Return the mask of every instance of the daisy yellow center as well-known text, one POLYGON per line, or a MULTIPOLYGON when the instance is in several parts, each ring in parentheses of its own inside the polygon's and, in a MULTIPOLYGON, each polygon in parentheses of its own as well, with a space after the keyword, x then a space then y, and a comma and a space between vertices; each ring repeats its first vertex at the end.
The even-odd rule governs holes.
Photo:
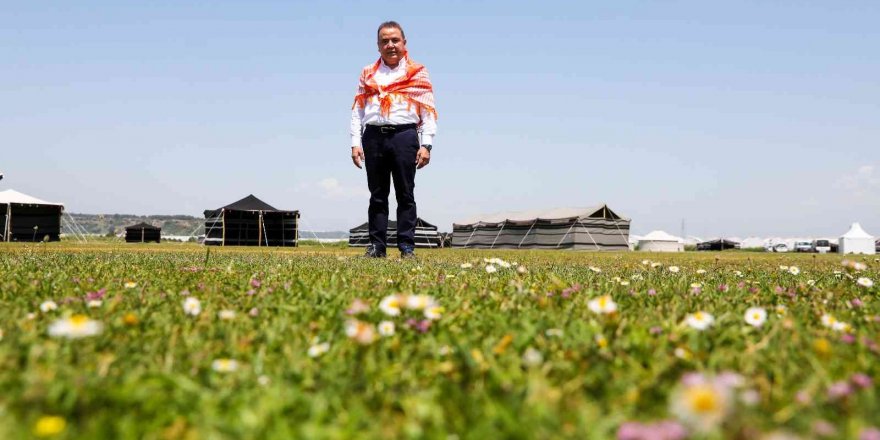
POLYGON ((702 414, 714 412, 719 409, 720 403, 717 394, 711 388, 704 386, 700 386, 690 390, 689 390, 686 396, 690 407, 695 413, 702 414))
POLYGON ((599 304, 600 308, 605 308, 607 304, 608 300, 608 298, 604 296, 599 298, 599 304))
POLYGON ((760 320, 760 313, 756 312, 755 311, 752 315, 753 320, 760 320))
POLYGON ((80 327, 86 324, 89 320, 87 316, 79 314, 75 315, 73 315, 69 320, 71 325, 76 327, 80 327))
POLYGON ((694 319, 697 321, 703 321, 704 319, 704 315, 701 313, 703 312, 698 312, 694 314, 694 319))

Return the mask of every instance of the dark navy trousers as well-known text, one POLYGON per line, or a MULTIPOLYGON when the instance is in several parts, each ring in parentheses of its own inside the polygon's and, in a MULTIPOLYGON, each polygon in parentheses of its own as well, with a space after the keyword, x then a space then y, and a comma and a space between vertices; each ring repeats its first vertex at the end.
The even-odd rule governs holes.
POLYGON ((417 127, 413 124, 393 129, 367 125, 362 136, 362 146, 364 151, 369 190, 371 194, 368 211, 369 234, 371 243, 378 251, 384 252, 386 248, 388 222, 390 185, 393 180, 397 204, 397 240, 399 249, 414 249, 414 237, 417 215, 414 193, 414 182, 416 171, 416 156, 420 147, 417 127))

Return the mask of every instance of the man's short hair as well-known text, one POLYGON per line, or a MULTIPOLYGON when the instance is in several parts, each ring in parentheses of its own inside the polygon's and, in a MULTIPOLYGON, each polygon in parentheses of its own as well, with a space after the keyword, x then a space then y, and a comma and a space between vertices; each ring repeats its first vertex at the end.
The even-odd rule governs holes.
POLYGON ((379 27, 377 31, 377 41, 380 37, 381 29, 390 28, 394 28, 400 30, 401 36, 404 40, 406 39, 404 31, 399 23, 395 21, 387 21, 382 23, 379 27))

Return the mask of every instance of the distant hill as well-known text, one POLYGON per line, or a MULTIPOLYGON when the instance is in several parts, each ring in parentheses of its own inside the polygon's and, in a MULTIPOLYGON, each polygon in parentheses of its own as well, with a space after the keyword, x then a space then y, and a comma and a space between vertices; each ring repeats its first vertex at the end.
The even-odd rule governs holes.
MULTIPOLYGON (((148 215, 142 216, 126 214, 95 214, 69 213, 74 219, 77 225, 84 229, 88 234, 103 235, 119 235, 124 233, 124 228, 139 223, 143 222, 162 228, 162 236, 188 236, 195 231, 199 234, 203 233, 204 218, 185 215, 148 215)), ((323 239, 335 239, 348 238, 348 231, 306 231, 300 230, 300 237, 304 239, 314 239, 316 235, 323 239)), ((69 232, 65 226, 62 232, 69 232)))

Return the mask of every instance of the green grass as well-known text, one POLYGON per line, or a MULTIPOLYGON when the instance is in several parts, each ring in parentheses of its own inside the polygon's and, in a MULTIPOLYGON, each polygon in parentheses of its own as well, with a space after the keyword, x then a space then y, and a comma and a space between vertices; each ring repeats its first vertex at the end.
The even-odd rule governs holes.
POLYGON ((849 258, 869 265, 859 273, 843 268, 840 256, 732 252, 675 254, 439 250, 419 252, 418 261, 361 259, 362 250, 317 245, 291 249, 206 248, 193 244, 51 243, 32 245, 0 245, 0 390, 0 438, 30 438, 40 417, 61 416, 66 425, 56 438, 449 438, 611 438, 623 422, 670 419, 670 401, 684 373, 734 371, 743 377, 741 390, 759 398, 750 405, 738 403, 708 437, 753 438, 776 429, 811 436, 817 419, 829 422, 844 439, 878 423, 880 400, 874 385, 839 398, 828 397, 829 386, 859 373, 880 381, 878 287, 864 288, 854 281, 861 276, 880 283, 874 257, 849 258), (430 294, 446 311, 423 333, 407 327, 407 319, 424 319, 418 311, 406 310, 398 317, 383 316, 377 304, 389 294, 430 294), (372 307, 357 318, 372 325, 387 319, 396 323, 396 334, 363 346, 345 336, 346 311, 357 297, 372 307), (49 336, 48 328, 56 320, 80 313, 104 324, 100 335, 71 340, 49 336), (613 315, 591 313, 588 300, 610 293, 619 308, 613 315), (701 310, 713 314, 716 322, 701 332, 682 324, 688 314, 701 310), (742 314, 752 305, 765 307, 770 315, 761 329, 746 325, 742 314), (498 257, 519 265, 487 274, 483 258, 498 257), (822 325, 820 317, 827 312, 852 327, 840 333, 822 325), (212 370, 213 360, 236 359, 240 368, 228 374, 212 370), (185 315, 182 304, 186 297, 199 298, 203 310, 199 316, 185 315), (306 355, 316 338, 331 345, 329 351, 316 359, 306 355), (100 289, 107 289, 100 307, 89 308, 83 298, 100 289), (41 313, 40 303, 55 300, 59 309, 41 313), (218 319, 220 310, 235 310, 234 320, 218 319), (539 362, 524 360, 526 351, 541 353, 539 362), (798 266, 797 276, 779 269, 779 265, 798 266), (777 304, 788 308, 784 317, 773 312, 777 304), (645 259, 662 264, 656 268, 641 263, 645 259), (692 283, 701 283, 701 292, 694 295, 692 283))

